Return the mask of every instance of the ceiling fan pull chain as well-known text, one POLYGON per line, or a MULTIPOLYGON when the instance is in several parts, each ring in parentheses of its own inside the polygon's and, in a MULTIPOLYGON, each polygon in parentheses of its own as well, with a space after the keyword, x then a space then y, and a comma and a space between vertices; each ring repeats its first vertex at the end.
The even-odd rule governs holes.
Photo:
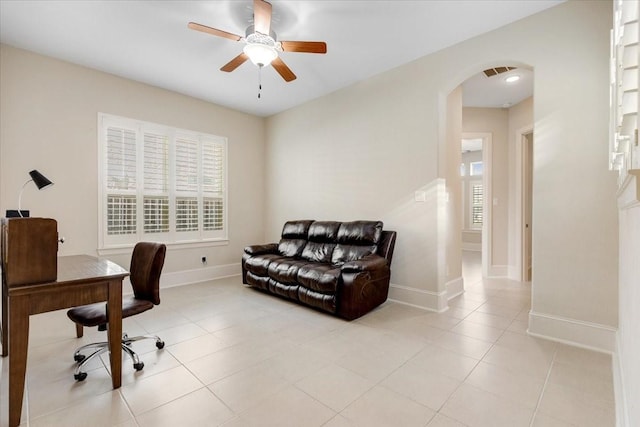
POLYGON ((262 66, 258 66, 259 73, 258 75, 259 79, 258 77, 259 82, 258 87, 258 99, 262 98, 261 97, 262 84, 261 83, 261 71, 263 67, 262 66))

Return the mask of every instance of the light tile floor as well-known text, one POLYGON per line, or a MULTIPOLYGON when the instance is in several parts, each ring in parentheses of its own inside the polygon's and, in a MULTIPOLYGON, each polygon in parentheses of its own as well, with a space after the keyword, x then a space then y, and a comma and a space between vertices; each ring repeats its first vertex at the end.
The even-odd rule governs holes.
MULTIPOLYGON (((228 426, 367 426, 509 426, 554 426, 606 427, 615 425, 611 356, 530 337, 526 334, 531 284, 504 280, 481 280, 478 256, 468 252, 464 257, 465 294, 452 301, 450 310, 439 315, 389 301, 357 321, 347 322, 243 286, 238 277, 162 290, 162 304, 147 313, 125 320, 123 328, 131 335, 147 332, 161 334, 167 346, 157 351, 152 341, 136 343, 146 367, 136 373, 127 358, 123 367, 123 386, 112 391, 106 356, 94 363, 85 382, 74 382, 72 354, 77 345, 101 339, 102 333, 89 330, 81 340, 74 337, 74 328, 63 311, 32 316, 27 385, 22 419, 24 426, 228 426)), ((0 359, 0 424, 7 425, 7 360, 0 359)))

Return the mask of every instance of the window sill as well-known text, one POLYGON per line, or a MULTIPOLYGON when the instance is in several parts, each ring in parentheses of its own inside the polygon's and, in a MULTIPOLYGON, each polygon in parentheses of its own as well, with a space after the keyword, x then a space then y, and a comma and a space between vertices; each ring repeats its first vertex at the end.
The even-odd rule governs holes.
MULTIPOLYGON (((226 246, 230 243, 228 239, 218 239, 214 240, 208 240, 188 242, 177 242, 165 243, 168 251, 187 249, 191 249, 209 247, 226 246)), ((130 253, 135 244, 127 244, 129 245, 115 246, 96 249, 99 256, 115 255, 126 254, 130 253)))

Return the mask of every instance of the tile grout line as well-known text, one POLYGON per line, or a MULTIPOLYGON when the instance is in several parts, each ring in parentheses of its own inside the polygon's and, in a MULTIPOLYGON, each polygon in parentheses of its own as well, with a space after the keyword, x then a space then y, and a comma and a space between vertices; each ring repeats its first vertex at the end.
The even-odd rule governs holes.
POLYGON ((539 409, 541 403, 548 384, 549 380, 555 361, 558 350, 556 348, 551 362, 541 391, 534 410, 529 426, 532 427, 539 409))
MULTIPOLYGON (((449 416, 439 413, 451 399, 454 394, 464 385, 466 381, 473 372, 483 360, 486 356, 496 344, 497 342, 502 336, 506 330, 505 328, 496 341, 492 342, 489 348, 477 362, 474 366, 460 383, 449 395, 442 405, 438 409, 436 412, 436 415, 441 415, 450 418, 449 416)), ((461 321, 466 319, 469 316, 477 311, 481 307, 487 302, 485 301, 479 306, 466 316, 461 321)), ((456 421, 463 424, 460 420, 453 418, 456 421)))

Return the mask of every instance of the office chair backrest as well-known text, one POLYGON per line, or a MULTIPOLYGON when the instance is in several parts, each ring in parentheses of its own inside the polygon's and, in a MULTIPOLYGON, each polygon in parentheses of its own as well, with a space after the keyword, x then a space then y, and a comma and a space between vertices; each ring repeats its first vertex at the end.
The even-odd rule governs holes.
POLYGON ((157 306, 160 302, 159 283, 160 277, 164 262, 166 250, 166 246, 160 243, 146 242, 140 242, 135 245, 132 255, 130 270, 130 278, 134 293, 136 298, 150 301, 157 306))

